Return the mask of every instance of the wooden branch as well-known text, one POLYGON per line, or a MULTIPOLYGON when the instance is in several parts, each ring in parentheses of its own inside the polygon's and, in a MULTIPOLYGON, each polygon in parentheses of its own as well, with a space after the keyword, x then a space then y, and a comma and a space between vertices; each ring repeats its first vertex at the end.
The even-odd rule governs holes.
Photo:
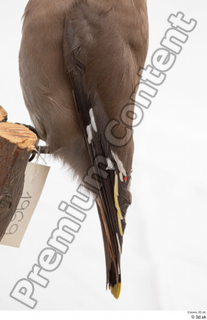
POLYGON ((1 106, 0 110, 0 242, 4 235, 7 228, 15 212, 23 191, 25 171, 27 166, 28 160, 33 150, 36 150, 35 145, 37 140, 37 136, 33 132, 23 125, 19 125, 7 122, 1 122, 2 121, 6 121, 7 114, 1 106))

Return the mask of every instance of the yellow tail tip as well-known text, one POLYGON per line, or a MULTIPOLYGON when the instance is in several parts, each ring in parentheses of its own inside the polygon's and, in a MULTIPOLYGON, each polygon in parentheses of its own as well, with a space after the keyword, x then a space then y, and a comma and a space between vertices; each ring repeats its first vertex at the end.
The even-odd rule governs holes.
POLYGON ((110 286, 110 289, 113 296, 117 299, 119 298, 121 290, 121 283, 118 283, 118 286, 117 284, 113 287, 110 286))

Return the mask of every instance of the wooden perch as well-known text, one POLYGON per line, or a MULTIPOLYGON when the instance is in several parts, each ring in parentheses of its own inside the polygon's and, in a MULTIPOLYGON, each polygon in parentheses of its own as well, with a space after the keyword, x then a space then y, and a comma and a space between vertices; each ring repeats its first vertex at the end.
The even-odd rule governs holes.
POLYGON ((37 141, 37 136, 33 132, 23 125, 20 125, 7 122, 7 114, 5 110, 0 106, 0 242, 4 235, 7 228, 15 212, 23 191, 25 171, 30 156, 33 150, 36 150, 35 145, 37 141))

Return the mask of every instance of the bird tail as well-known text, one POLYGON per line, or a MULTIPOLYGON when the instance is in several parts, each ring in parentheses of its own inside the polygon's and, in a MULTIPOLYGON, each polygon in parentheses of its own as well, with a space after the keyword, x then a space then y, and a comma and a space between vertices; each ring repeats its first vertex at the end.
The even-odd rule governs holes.
POLYGON ((101 204, 99 200, 97 201, 97 205, 101 226, 103 239, 105 255, 106 271, 106 287, 107 289, 108 284, 111 291, 111 292, 116 299, 118 299, 121 291, 121 278, 120 255, 119 258, 119 265, 118 269, 114 266, 114 262, 110 251, 111 245, 111 241, 108 235, 108 232, 107 227, 105 224, 105 217, 103 217, 104 212, 101 204), (118 272, 118 280, 117 277, 117 270, 118 272))

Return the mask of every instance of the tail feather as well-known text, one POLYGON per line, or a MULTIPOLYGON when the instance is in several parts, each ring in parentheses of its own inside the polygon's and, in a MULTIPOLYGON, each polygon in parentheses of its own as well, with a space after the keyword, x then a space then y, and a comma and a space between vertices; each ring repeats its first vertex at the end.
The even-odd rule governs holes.
POLYGON ((106 230, 107 226, 105 226, 103 219, 103 213, 101 208, 101 204, 98 200, 97 202, 97 206, 101 225, 103 238, 104 248, 105 253, 106 273, 106 289, 109 285, 111 292, 116 299, 118 299, 121 291, 121 280, 120 259, 120 253, 117 260, 119 261, 117 265, 115 264, 113 255, 110 251, 110 246, 109 241, 110 243, 110 239, 107 235, 107 234, 106 230))

